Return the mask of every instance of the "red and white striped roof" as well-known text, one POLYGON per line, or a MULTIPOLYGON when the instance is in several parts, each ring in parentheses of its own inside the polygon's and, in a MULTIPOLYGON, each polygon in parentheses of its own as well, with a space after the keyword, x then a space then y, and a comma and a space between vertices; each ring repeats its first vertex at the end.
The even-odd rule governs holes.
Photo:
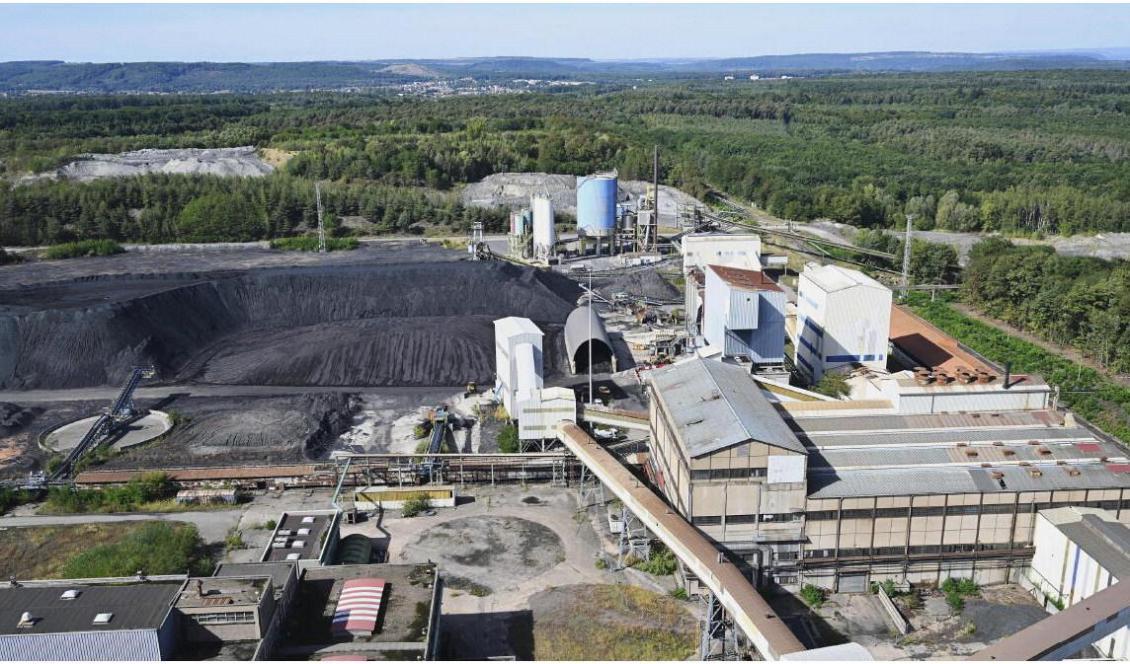
POLYGON ((376 625, 382 602, 386 583, 384 579, 374 578, 359 578, 345 581, 337 603, 333 620, 333 633, 338 636, 352 635, 357 636, 371 635, 376 629, 376 625))

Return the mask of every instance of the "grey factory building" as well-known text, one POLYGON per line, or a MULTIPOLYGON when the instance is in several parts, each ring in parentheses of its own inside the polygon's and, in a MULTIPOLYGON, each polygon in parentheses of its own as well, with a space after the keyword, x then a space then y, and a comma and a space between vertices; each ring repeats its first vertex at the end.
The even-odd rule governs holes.
MULTIPOLYGON (((917 412, 933 388, 952 398, 965 387, 972 393, 991 389, 984 383, 924 385, 911 379, 913 399, 838 401, 777 399, 741 367, 694 358, 654 372, 649 384, 653 452, 646 466, 650 478, 677 510, 746 566, 758 582, 795 588, 806 582, 843 591, 863 590, 871 580, 938 581, 950 576, 970 576, 985 584, 1013 579, 1032 557, 1034 520, 1041 509, 1073 505, 1106 508, 1130 524, 1130 466, 1122 446, 1055 407, 996 410, 1010 396, 981 400, 987 410, 976 410, 977 399, 964 399, 961 412, 917 412)), ((883 377, 895 390, 905 375, 883 377)), ((1030 394, 1016 394, 1016 404, 1034 403, 1030 394)), ((1034 377, 1022 377, 1029 390, 1043 383, 1034 377)))

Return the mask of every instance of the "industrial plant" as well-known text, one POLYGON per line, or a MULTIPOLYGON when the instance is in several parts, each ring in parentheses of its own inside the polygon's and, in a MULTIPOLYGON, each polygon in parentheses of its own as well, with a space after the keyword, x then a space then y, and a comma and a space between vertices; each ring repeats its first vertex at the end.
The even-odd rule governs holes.
POLYGON ((176 657, 238 659, 467 659, 536 656, 515 633, 546 628, 554 587, 665 587, 677 615, 694 625, 692 654, 701 659, 881 659, 883 635, 828 639, 806 612, 785 613, 783 597, 865 597, 897 634, 915 629, 899 593, 942 592, 956 584, 1020 587, 1035 614, 1016 634, 989 637, 966 655, 1004 659, 1088 656, 1127 659, 1130 615, 1130 461, 1124 444, 1060 403, 1059 389, 1041 376, 1013 371, 1008 357, 983 357, 916 314, 902 295, 909 286, 845 261, 815 257, 797 235, 683 199, 653 182, 625 183, 613 172, 574 178, 566 197, 535 182, 511 196, 505 235, 489 235, 476 223, 464 244, 406 238, 286 263, 263 248, 231 249, 205 271, 136 258, 125 270, 90 260, 50 279, 13 270, 4 275, 0 375, 4 401, 28 406, 8 437, 21 442, 4 468, 12 486, 31 492, 110 490, 157 471, 177 486, 179 502, 246 502, 225 537, 257 538, 257 547, 228 554, 210 577, 192 573, 67 581, 13 578, 0 594, 0 659, 159 659, 176 657), (661 581, 639 581, 666 558, 672 565, 661 581), (155 413, 161 426, 142 437, 137 422, 155 413))

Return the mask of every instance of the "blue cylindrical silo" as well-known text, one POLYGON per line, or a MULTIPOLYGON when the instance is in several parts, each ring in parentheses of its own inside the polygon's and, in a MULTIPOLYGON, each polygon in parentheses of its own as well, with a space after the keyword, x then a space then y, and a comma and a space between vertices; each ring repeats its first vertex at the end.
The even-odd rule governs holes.
POLYGON ((602 174, 582 178, 578 181, 577 194, 577 217, 578 231, 590 237, 608 237, 614 233, 616 224, 617 180, 615 175, 602 174))

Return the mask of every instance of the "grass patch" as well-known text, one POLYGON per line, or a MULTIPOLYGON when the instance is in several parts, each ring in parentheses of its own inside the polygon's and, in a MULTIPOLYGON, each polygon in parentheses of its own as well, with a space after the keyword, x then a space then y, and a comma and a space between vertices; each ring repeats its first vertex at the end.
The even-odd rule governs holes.
POLYGON ((960 613, 964 608, 966 597, 978 596, 980 593, 979 585, 971 578, 950 577, 945 580, 940 587, 941 590, 945 595, 946 602, 955 613, 960 613))
MULTIPOLYGON (((270 241, 270 247, 277 250, 314 252, 319 250, 319 239, 315 236, 304 235, 274 239, 270 241)), ((326 237, 326 251, 353 250, 359 248, 359 241, 353 237, 326 237)))
POLYGON ((680 586, 670 591, 669 595, 674 598, 680 600, 688 600, 689 596, 688 592, 684 588, 680 586))
POLYGON ((498 446, 501 453, 517 453, 519 449, 518 427, 512 424, 508 424, 502 427, 497 437, 498 446))
POLYGON ((99 576, 130 576, 140 568, 151 574, 178 573, 193 569, 194 573, 210 574, 211 562, 199 540, 195 527, 187 524, 141 521, 110 524, 106 523, 12 528, 0 532, 0 577, 7 578, 12 575, 22 579, 45 578, 77 578, 99 576))
POLYGON ((679 600, 633 586, 621 585, 596 585, 555 589, 534 598, 534 660, 685 660, 695 652, 697 644, 697 623, 679 600))
POLYGON ((54 245, 47 247, 43 253, 43 258, 51 260, 98 256, 106 256, 124 253, 125 249, 114 240, 85 240, 54 245))
POLYGON ((15 489, 7 487, 0 487, 0 514, 4 514, 9 510, 15 507, 31 502, 35 497, 31 492, 21 489, 15 489))

